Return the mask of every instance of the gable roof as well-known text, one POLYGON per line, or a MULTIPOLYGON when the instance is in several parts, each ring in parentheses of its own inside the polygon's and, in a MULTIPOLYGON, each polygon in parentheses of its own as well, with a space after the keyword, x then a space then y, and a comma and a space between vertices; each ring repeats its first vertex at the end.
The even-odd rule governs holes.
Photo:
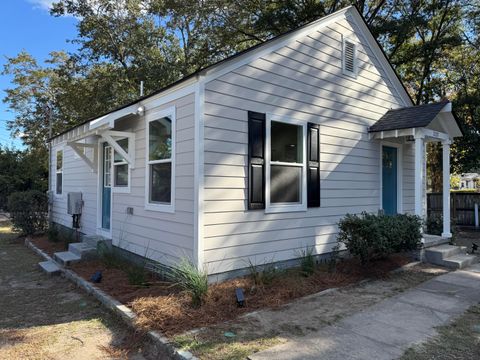
POLYGON ((413 100, 405 87, 398 74, 393 67, 380 44, 371 32, 365 20, 358 9, 355 5, 351 5, 335 12, 274 37, 262 42, 219 61, 196 71, 164 87, 159 89, 148 95, 139 98, 100 115, 88 119, 77 125, 63 131, 53 136, 51 140, 87 123, 139 103, 145 100, 162 93, 180 86, 190 80, 196 81, 195 79, 199 77, 243 58, 247 58, 262 48, 266 50, 277 43, 287 40, 291 37, 298 33, 299 34, 321 25, 325 25, 339 16, 349 12, 367 31, 361 33, 368 37, 367 41, 373 42, 372 51, 378 50, 379 55, 375 54, 380 61, 384 61, 387 65, 384 69, 389 77, 398 87, 402 89, 400 96, 405 100, 410 103, 409 105, 413 104, 413 100))
POLYGON ((369 132, 376 132, 409 128, 425 127, 429 125, 440 112, 448 103, 448 101, 441 101, 443 102, 422 105, 390 110, 385 114, 373 125, 369 128, 369 132))

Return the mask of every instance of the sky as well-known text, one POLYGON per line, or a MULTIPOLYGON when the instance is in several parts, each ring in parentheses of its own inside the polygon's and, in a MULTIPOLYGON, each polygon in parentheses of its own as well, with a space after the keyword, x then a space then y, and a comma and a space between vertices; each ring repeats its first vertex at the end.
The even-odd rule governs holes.
MULTIPOLYGON (((53 0, 2 0, 2 9, 0 13, 0 70, 6 62, 6 57, 13 57, 23 50, 29 53, 41 63, 46 59, 51 51, 65 50, 71 52, 75 50, 75 45, 66 41, 76 38, 76 19, 72 17, 54 17, 49 14, 48 9, 53 0)), ((13 119, 14 115, 4 103, 0 101, 0 145, 14 146, 18 148, 22 148, 21 140, 11 138, 10 133, 6 128, 6 120, 13 119)), ((11 78, 0 74, 0 100, 5 97, 5 89, 11 87, 11 78)))

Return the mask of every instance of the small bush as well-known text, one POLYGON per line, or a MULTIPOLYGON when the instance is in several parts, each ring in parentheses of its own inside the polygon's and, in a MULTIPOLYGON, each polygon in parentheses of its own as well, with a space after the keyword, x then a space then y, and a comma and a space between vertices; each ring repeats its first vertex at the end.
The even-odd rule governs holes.
POLYGON ((123 270, 126 274, 130 285, 142 287, 149 287, 148 278, 148 273, 145 267, 145 263, 142 265, 138 265, 134 263, 127 260, 119 254, 112 248, 108 246, 103 242, 97 242, 97 253, 100 259, 107 268, 111 268, 123 270))
POLYGON ((273 280, 278 274, 277 269, 273 263, 273 259, 269 262, 262 265, 255 265, 249 258, 248 263, 248 268, 250 276, 253 281, 255 286, 262 286, 270 284, 273 280))
POLYGON ((52 242, 57 243, 60 241, 60 233, 58 227, 54 222, 50 223, 47 230, 47 234, 48 240, 52 242))
POLYGON ((354 256, 359 258, 362 264, 366 264, 369 261, 383 258, 392 253, 417 249, 419 247, 421 239, 421 234, 420 230, 422 223, 420 218, 412 215, 402 214, 392 216, 386 215, 375 215, 364 212, 360 216, 347 214, 339 223, 340 232, 338 238, 339 242, 344 244, 349 252, 354 256))
POLYGON ((443 218, 442 214, 430 214, 427 218, 427 219, 426 223, 427 233, 433 235, 438 235, 440 236, 443 230, 443 218))
POLYGON ((190 294, 193 306, 197 307, 201 305, 208 291, 208 275, 206 271, 202 270, 198 270, 194 264, 186 258, 182 258, 179 264, 172 268, 169 277, 176 285, 190 294))
POLYGON ((108 268, 116 268, 120 269, 124 268, 125 262, 125 260, 115 253, 112 248, 108 247, 103 241, 97 243, 97 253, 101 260, 105 265, 108 268))
POLYGON ((299 253, 301 272, 305 277, 307 277, 313 274, 315 270, 315 258, 313 254, 314 252, 314 247, 305 247, 307 248, 301 250, 299 253))
POLYGON ((28 191, 12 193, 8 198, 8 208, 14 228, 20 231, 24 234, 29 235, 42 231, 44 231, 47 225, 47 214, 48 200, 47 195, 39 191, 33 190, 28 191))
POLYGON ((147 272, 144 267, 133 264, 128 265, 125 269, 130 286, 131 285, 142 287, 147 287, 149 286, 147 278, 147 272))

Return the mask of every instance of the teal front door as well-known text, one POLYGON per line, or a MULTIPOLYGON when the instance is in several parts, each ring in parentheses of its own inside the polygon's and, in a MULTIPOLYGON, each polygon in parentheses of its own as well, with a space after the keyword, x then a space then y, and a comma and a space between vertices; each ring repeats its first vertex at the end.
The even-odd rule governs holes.
POLYGON ((111 196, 112 174, 112 149, 107 143, 103 143, 103 148, 102 177, 102 229, 110 231, 111 213, 111 196))
POLYGON ((385 214, 392 215, 397 213, 397 193, 398 189, 397 168, 398 161, 397 154, 397 148, 393 147, 383 146, 382 151, 382 206, 385 214))

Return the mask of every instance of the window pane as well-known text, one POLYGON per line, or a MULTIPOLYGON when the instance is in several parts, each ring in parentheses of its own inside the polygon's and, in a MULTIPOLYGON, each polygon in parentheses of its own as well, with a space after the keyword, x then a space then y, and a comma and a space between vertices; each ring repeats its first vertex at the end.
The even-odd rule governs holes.
POLYGON ((111 185, 111 165, 112 167, 111 158, 111 151, 112 151, 111 147, 105 147, 104 150, 104 165, 103 163, 104 169, 103 168, 104 174, 104 184, 102 184, 106 187, 110 187, 111 185))
POLYGON ((159 164, 154 164, 150 165, 150 202, 155 203, 171 203, 171 163, 161 163, 159 164))
POLYGON ((302 167, 290 166, 271 165, 270 198, 271 203, 301 203, 301 189, 302 167))
POLYGON ((120 187, 124 186, 128 186, 128 164, 125 164, 121 165, 116 165, 114 166, 115 178, 115 186, 119 186, 120 187))
POLYGON ((158 120, 153 121, 149 123, 149 160, 151 161, 155 160, 170 159, 171 157, 172 133, 172 123, 170 118, 165 117, 158 120))
POLYGON ((272 121, 271 124, 271 161, 302 163, 303 161, 303 130, 301 126, 272 121))
MULTIPOLYGON (((124 138, 126 139, 118 140, 117 142, 120 147, 128 154, 128 138, 124 138)), ((114 157, 114 161, 115 163, 125 161, 121 155, 116 152, 115 151, 114 157)))
POLYGON ((58 170, 62 170, 63 166, 63 152, 61 151, 57 151, 56 156, 56 169, 58 170))
POLYGON ((56 176, 56 194, 62 194, 62 190, 63 174, 61 173, 57 173, 56 176))

